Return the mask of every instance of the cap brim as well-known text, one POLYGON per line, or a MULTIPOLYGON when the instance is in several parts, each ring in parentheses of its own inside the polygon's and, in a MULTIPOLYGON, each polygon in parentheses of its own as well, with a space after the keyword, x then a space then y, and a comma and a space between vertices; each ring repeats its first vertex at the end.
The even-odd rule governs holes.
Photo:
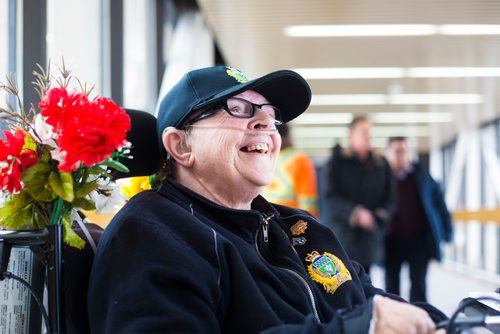
POLYGON ((227 89, 217 94, 210 99, 202 103, 195 106, 192 110, 198 110, 231 97, 247 90, 254 90, 262 95, 272 104, 279 109, 281 113, 283 124, 297 117, 307 109, 311 100, 311 91, 309 86, 305 80, 297 73, 289 70, 280 70, 268 74, 258 78, 227 89))

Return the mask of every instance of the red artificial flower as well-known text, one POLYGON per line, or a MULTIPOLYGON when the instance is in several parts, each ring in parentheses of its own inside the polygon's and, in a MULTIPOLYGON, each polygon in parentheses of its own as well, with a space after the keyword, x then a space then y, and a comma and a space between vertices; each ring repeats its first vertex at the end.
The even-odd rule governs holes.
POLYGON ((75 93, 69 94, 65 87, 57 87, 49 90, 42 99, 39 104, 40 114, 45 117, 47 123, 57 129, 60 124, 65 122, 72 117, 72 114, 82 108, 86 108, 89 103, 87 96, 80 93, 75 93))
POLYGON ((65 87, 56 87, 58 88, 53 88, 48 91, 40 102, 39 104, 40 114, 46 118, 46 122, 52 126, 56 127, 61 117, 63 111, 68 99, 68 93, 65 87))
POLYGON ((91 166, 101 162, 110 156, 114 150, 123 145, 126 139, 126 134, 130 129, 130 119, 123 109, 110 100, 102 97, 90 102, 85 94, 77 93, 68 93, 64 87, 50 89, 39 104, 40 112, 42 116, 46 117, 46 122, 54 127, 54 131, 57 135, 57 141, 60 150, 63 154, 63 158, 58 167, 62 171, 68 172, 75 171, 81 162, 86 166, 91 166))
POLYGON ((39 160, 37 154, 33 149, 24 148, 26 133, 19 129, 18 129, 13 133, 7 131, 3 131, 5 137, 5 141, 0 139, 0 187, 7 190, 10 194, 21 190, 21 173, 27 168, 34 164, 39 160))
POLYGON ((71 172, 77 169, 79 163, 83 163, 86 166, 91 166, 101 162, 110 156, 114 151, 125 143, 126 138, 126 134, 130 129, 130 119, 123 109, 110 100, 105 98, 99 98, 91 102, 85 103, 84 99, 80 98, 78 103, 71 105, 68 109, 72 117, 62 117, 58 129, 58 142, 60 150, 65 153, 63 158, 58 167, 61 171, 71 172))

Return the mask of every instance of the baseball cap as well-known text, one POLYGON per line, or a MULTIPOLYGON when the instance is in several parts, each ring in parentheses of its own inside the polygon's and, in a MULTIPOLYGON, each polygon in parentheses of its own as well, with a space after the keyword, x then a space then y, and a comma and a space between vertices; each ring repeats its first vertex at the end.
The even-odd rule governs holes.
POLYGON ((215 66, 193 70, 185 74, 177 84, 173 86, 160 103, 157 119, 157 133, 160 146, 164 152, 161 138, 163 130, 168 127, 174 127, 178 128, 184 124, 194 112, 224 100, 247 90, 254 90, 266 98, 269 102, 280 110, 283 122, 287 122, 295 118, 304 112, 310 104, 311 96, 311 90, 305 79, 295 72, 290 70, 281 70, 270 73, 256 79, 250 80, 245 74, 234 68, 226 66, 215 66))

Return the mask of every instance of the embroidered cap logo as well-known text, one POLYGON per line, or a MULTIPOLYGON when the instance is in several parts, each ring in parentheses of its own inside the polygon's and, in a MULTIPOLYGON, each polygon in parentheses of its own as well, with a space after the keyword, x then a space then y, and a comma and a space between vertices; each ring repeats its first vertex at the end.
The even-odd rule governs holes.
POLYGON ((240 83, 244 83, 249 81, 249 78, 244 74, 238 70, 234 68, 230 67, 226 67, 226 73, 230 76, 232 77, 240 83))

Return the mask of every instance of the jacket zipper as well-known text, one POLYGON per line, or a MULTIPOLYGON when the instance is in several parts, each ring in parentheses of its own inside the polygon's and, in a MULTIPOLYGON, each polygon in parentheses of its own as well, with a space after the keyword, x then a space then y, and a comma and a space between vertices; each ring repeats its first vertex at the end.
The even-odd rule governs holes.
POLYGON ((269 240, 268 236, 269 220, 273 217, 271 216, 266 216, 268 217, 263 217, 263 221, 261 225, 262 226, 263 234, 263 238, 265 243, 267 243, 269 240))
MULTIPOLYGON (((318 323, 321 323, 317 309, 316 303, 312 289, 304 278, 296 272, 288 268, 283 267, 271 264, 265 259, 260 250, 258 246, 258 230, 255 236, 255 246, 257 253, 259 257, 263 262, 271 267, 274 267, 281 270, 287 272, 298 279, 302 283, 306 289, 308 294, 313 311, 313 313, 318 323)), ((262 222, 261 226, 263 232, 264 242, 268 243, 269 239, 268 235, 269 221, 273 216, 272 215, 267 217, 262 215, 262 222)))

